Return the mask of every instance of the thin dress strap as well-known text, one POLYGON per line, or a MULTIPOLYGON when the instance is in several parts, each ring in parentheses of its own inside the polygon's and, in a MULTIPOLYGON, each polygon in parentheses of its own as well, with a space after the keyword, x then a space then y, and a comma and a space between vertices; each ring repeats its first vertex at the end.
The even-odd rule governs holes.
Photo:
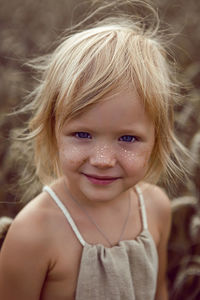
POLYGON ((61 210, 67 219, 69 223, 77 238, 84 247, 86 243, 82 237, 79 231, 70 214, 66 207, 64 205, 55 193, 49 186, 45 186, 44 188, 43 186, 43 191, 45 191, 50 195, 57 205, 61 210))
POLYGON ((139 197, 140 206, 142 219, 143 229, 143 230, 147 230, 148 228, 147 218, 145 205, 144 200, 144 198, 140 187, 139 186, 135 186, 135 188, 139 197))

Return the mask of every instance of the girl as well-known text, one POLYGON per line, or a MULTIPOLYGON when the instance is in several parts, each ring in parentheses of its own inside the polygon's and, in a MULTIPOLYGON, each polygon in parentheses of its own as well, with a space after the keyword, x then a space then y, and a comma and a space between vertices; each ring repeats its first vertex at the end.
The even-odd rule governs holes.
POLYGON ((165 274, 167 261, 166 250, 170 229, 170 201, 164 192, 155 184, 163 173, 167 179, 181 174, 182 165, 177 151, 184 149, 174 136, 172 106, 176 96, 176 87, 171 80, 171 69, 167 60, 167 54, 159 39, 155 28, 146 28, 141 21, 134 22, 130 19, 117 17, 105 19, 92 27, 68 36, 53 53, 46 58, 46 65, 42 64, 43 79, 34 94, 33 101, 24 108, 33 112, 29 125, 29 132, 24 139, 32 141, 36 174, 45 186, 42 192, 21 211, 11 225, 1 251, 0 260, 0 298, 8 300, 59 300, 75 299, 122 300, 164 300, 168 299, 165 274))

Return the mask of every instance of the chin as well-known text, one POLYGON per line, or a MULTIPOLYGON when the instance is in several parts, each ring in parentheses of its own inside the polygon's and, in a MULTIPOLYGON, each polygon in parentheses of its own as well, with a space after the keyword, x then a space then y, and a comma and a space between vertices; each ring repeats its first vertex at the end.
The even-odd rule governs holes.
POLYGON ((121 189, 117 190, 117 189, 113 187, 114 188, 109 187, 109 189, 103 188, 104 189, 99 189, 95 188, 94 190, 90 189, 84 189, 82 190, 82 194, 83 194, 85 198, 92 202, 107 202, 112 201, 112 200, 117 198, 122 194, 128 190, 126 189, 121 189))

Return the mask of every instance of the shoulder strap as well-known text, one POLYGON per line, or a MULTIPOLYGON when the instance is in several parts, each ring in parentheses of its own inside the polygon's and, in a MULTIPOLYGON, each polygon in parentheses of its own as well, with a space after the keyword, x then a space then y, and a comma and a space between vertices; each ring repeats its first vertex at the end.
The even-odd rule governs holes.
POLYGON ((82 237, 79 231, 70 214, 66 207, 64 205, 55 193, 49 186, 45 186, 44 188, 43 186, 43 191, 46 191, 51 197, 55 202, 61 210, 67 219, 69 223, 77 238, 83 246, 86 244, 86 243, 82 237))
POLYGON ((139 197, 140 206, 142 219, 143 228, 144 230, 148 229, 148 225, 147 220, 146 210, 145 206, 144 199, 141 189, 139 186, 135 186, 135 188, 139 197))

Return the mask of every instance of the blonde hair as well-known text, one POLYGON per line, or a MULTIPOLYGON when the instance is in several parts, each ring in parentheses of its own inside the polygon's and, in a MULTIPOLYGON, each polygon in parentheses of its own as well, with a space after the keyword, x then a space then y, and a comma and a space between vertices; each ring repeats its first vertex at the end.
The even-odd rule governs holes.
POLYGON ((40 179, 42 183, 48 183, 59 176, 56 135, 56 131, 60 129, 65 121, 76 116, 102 100, 107 93, 114 92, 120 88, 125 88, 131 85, 136 88, 145 107, 154 122, 156 136, 154 148, 151 157, 148 171, 145 177, 146 181, 157 182, 163 174, 165 179, 171 179, 181 176, 185 171, 179 154, 187 152, 175 136, 173 130, 173 105, 178 97, 178 85, 172 80, 174 73, 166 50, 158 33, 158 25, 146 28, 141 19, 137 21, 127 17, 119 17, 107 18, 86 29, 65 37, 55 51, 41 60, 37 60, 41 63, 35 66, 37 70, 42 71, 42 79, 38 86, 32 94, 32 102, 26 106, 25 110, 31 110, 32 116, 28 125, 29 131, 23 138, 30 142, 34 150, 35 173, 40 179))

